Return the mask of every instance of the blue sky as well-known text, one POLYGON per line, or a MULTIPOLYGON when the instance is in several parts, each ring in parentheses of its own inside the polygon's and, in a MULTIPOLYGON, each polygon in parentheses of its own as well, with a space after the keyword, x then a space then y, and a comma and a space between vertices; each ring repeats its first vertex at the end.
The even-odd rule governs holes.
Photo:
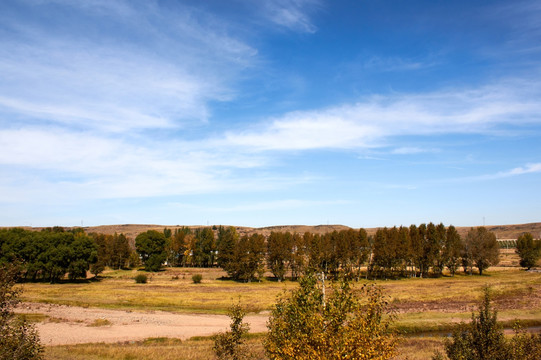
POLYGON ((342 224, 354 227, 406 225, 433 222, 463 226, 541 222, 541 3, 537 1, 335 1, 313 0, 225 1, 3 0, 0 9, 0 225, 65 226, 136 223, 177 224, 229 224, 255 227, 284 224, 342 224))

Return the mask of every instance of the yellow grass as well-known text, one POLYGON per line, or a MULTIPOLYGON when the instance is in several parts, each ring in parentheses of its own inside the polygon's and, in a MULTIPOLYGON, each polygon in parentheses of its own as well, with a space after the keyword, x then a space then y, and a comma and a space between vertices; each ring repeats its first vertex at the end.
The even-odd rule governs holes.
MULTIPOLYGON (((214 343, 211 338, 195 339, 182 341, 175 339, 151 339, 141 342, 132 342, 117 344, 85 344, 81 345, 46 347, 46 360, 103 360, 107 359, 112 360, 140 359, 157 360, 206 360, 214 358, 212 347, 214 343)), ((425 337, 410 337, 402 339, 398 347, 398 354, 394 360, 419 360, 430 359, 436 350, 443 351, 443 338, 431 336, 425 337)), ((262 336, 257 336, 246 341, 256 359, 263 358, 264 352, 262 344, 262 336)))
POLYGON ((66 346, 47 347, 45 353, 46 359, 63 360, 99 360, 103 359, 134 360, 144 359, 161 360, 194 360, 213 359, 213 354, 212 349, 213 341, 209 339, 196 341, 190 340, 182 342, 175 339, 152 339, 142 342, 132 342, 117 344, 89 344, 66 346))
MULTIPOLYGON (((133 270, 106 270, 101 281, 91 281, 87 283, 66 283, 62 284, 32 283, 23 284, 23 301, 52 303, 92 307, 138 310, 163 310, 177 312, 225 313, 232 304, 239 301, 251 312, 261 312, 270 310, 281 292, 297 288, 298 283, 287 281, 280 283, 266 280, 260 283, 240 283, 220 279, 226 274, 219 269, 201 269, 173 268, 157 273, 149 273, 133 270), (147 274, 150 281, 146 284, 135 284, 134 277, 141 273, 147 274), (202 284, 194 284, 191 277, 195 273, 203 274, 202 284)), ((487 285, 493 289, 495 305, 499 310, 498 319, 510 328, 516 319, 520 319, 524 326, 541 326, 541 273, 523 271, 515 267, 502 266, 490 268, 483 276, 458 274, 454 277, 446 276, 441 278, 362 281, 354 286, 367 282, 382 286, 391 306, 395 307, 398 315, 394 328, 405 334, 419 334, 415 336, 406 336, 400 346, 398 359, 430 359, 434 349, 442 348, 442 338, 434 335, 426 336, 431 332, 447 333, 461 321, 468 321, 481 295, 482 288, 487 285)), ((166 339, 118 344, 89 344, 83 345, 46 347, 46 359, 212 359, 212 339, 205 339, 183 341, 166 339)), ((256 337, 249 340, 258 352, 262 354, 261 337, 256 337)), ((508 264, 517 260, 511 252, 504 253, 508 264)), ((37 315, 35 321, 41 321, 37 315)))
POLYGON ((270 281, 246 283, 241 283, 220 279, 225 273, 215 269, 168 269, 158 273, 146 273, 150 277, 147 284, 136 284, 133 278, 142 271, 115 271, 104 274, 104 278, 100 281, 94 281, 87 283, 69 283, 59 284, 37 283, 28 283, 23 285, 24 291, 22 297, 24 301, 62 304, 67 305, 120 309, 143 310, 162 310, 178 312, 225 313, 232 303, 239 301, 251 312, 258 312, 269 309, 275 301, 277 295, 282 291, 296 287, 298 283, 287 281, 279 283, 270 281), (203 273, 203 280, 201 284, 194 284, 191 278, 193 272, 203 273))
MULTIPOLYGON (((225 273, 216 269, 189 269, 173 268, 157 273, 147 273, 149 280, 147 284, 136 284, 133 278, 142 271, 129 270, 105 272, 103 280, 80 283, 50 284, 46 283, 28 283, 23 285, 24 291, 22 297, 24 301, 119 309, 164 310, 179 312, 189 312, 224 313, 232 302, 236 302, 239 298, 249 311, 256 312, 270 309, 276 300, 276 296, 284 290, 289 290, 298 286, 296 282, 285 281, 280 283, 272 281, 241 283, 220 279, 225 273), (190 276, 195 272, 203 273, 203 280, 201 284, 194 284, 190 276)), ((466 312, 479 299, 480 289, 486 285, 491 286, 497 298, 514 298, 520 307, 529 306, 530 296, 541 291, 541 273, 526 272, 515 268, 492 268, 483 276, 469 276, 461 274, 451 277, 422 279, 418 278, 373 282, 383 287, 394 305, 408 304, 419 307, 420 312, 426 304, 446 302, 460 303, 466 312)))

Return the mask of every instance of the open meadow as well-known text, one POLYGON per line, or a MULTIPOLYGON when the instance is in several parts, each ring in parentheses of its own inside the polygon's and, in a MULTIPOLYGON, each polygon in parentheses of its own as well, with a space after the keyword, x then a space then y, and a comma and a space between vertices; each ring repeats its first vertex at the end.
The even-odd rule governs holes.
MULTIPOLYGON (((65 326, 53 336, 62 337, 62 331, 85 333, 86 328, 98 333, 87 340, 69 342, 53 341, 49 344, 65 344, 45 347, 48 359, 207 359, 212 356, 212 341, 209 336, 227 327, 228 319, 224 315, 232 304, 240 302, 249 314, 248 319, 254 333, 249 341, 257 351, 262 351, 261 342, 265 322, 277 296, 298 286, 297 282, 268 280, 246 283, 224 280, 225 272, 216 268, 168 268, 161 272, 149 273, 139 270, 106 270, 98 281, 92 280, 54 284, 44 283, 23 283, 23 303, 18 312, 28 314, 29 319, 46 329, 46 324, 60 324, 65 326), (118 320, 116 313, 134 314, 156 318, 165 314, 180 316, 204 316, 206 321, 215 321, 216 327, 205 328, 200 320, 195 319, 195 329, 199 321, 203 330, 198 332, 191 330, 178 337, 167 332, 179 324, 138 319, 140 329, 157 328, 155 333, 150 332, 149 339, 134 338, 130 340, 119 338, 117 343, 111 334, 128 330, 128 320, 118 320), (75 314, 90 310, 103 311, 98 318, 79 319, 68 314, 67 309, 75 309, 75 314), (137 284, 133 277, 142 273, 149 275, 147 284, 137 284), (204 278, 199 285, 192 281, 193 274, 201 274, 204 278), (47 307, 54 306, 56 312, 52 315, 46 311, 47 307)), ((492 287, 499 320, 510 329, 517 318, 526 327, 534 328, 541 326, 541 272, 525 271, 516 266, 518 259, 512 249, 501 252, 501 265, 491 268, 482 276, 459 273, 453 277, 447 275, 439 278, 414 278, 395 280, 360 280, 355 286, 369 282, 382 287, 397 318, 394 326, 402 335, 399 359, 428 359, 436 347, 441 347, 442 337, 461 321, 468 321, 485 285, 492 287)))

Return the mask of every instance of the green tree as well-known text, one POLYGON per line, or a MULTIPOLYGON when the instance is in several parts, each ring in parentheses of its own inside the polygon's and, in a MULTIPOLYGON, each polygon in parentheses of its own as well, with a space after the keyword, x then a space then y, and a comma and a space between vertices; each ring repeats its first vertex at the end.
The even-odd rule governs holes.
POLYGON ((22 261, 23 267, 23 277, 33 279, 44 278, 54 282, 62 278, 67 274, 71 280, 80 277, 85 278, 91 264, 97 262, 97 249, 92 239, 84 233, 82 229, 67 231, 60 227, 53 227, 37 232, 20 229, 10 229, 0 232, 0 262, 12 262, 17 259, 22 261))
POLYGON ((112 240, 112 253, 109 266, 113 268, 120 269, 126 267, 130 257, 131 251, 128 239, 123 233, 119 234, 115 233, 112 240))
POLYGON ((354 291, 346 280, 334 285, 331 294, 326 298, 322 288, 318 287, 315 276, 308 275, 300 280, 300 287, 279 299, 273 310, 268 323, 268 332, 263 344, 269 359, 312 359, 389 359, 395 354, 396 338, 389 332, 390 318, 384 318, 387 303, 379 289, 372 286, 363 286, 360 292, 354 291))
POLYGON ((497 311, 492 308, 490 288, 486 287, 483 292, 483 298, 478 313, 472 313, 472 321, 468 324, 462 323, 460 327, 454 331, 451 338, 445 342, 445 351, 450 360, 505 360, 510 359, 509 350, 504 335, 502 326, 497 321, 497 311))
POLYGON ((219 360, 234 360, 253 359, 248 348, 245 344, 245 337, 249 330, 249 325, 243 321, 244 317, 246 314, 240 304, 234 304, 229 310, 228 315, 231 319, 230 330, 226 332, 218 334, 215 338, 213 350, 219 360))
POLYGON ((186 243, 187 241, 187 235, 191 233, 191 230, 187 227, 183 227, 179 229, 177 227, 171 237, 166 239, 166 258, 169 266, 173 266, 178 267, 183 266, 185 261, 185 254, 187 247, 186 243))
POLYGON ((206 228, 197 229, 195 233, 195 248, 193 254, 196 264, 201 267, 210 267, 214 265, 215 259, 215 253, 216 247, 213 229, 209 227, 204 227, 206 228))
POLYGON ((495 235, 484 227, 477 227, 469 230, 465 241, 465 245, 469 257, 472 264, 478 268, 480 276, 482 272, 490 266, 498 265, 499 261, 499 245, 495 235))
POLYGON ((231 270, 230 267, 235 267, 234 260, 235 250, 238 245, 239 240, 239 236, 237 232, 235 227, 224 227, 220 226, 218 229, 218 235, 216 243, 217 255, 217 262, 218 266, 224 269, 228 274, 231 270))
POLYGON ((292 255, 292 235, 288 232, 284 233, 276 232, 272 232, 267 240, 267 262, 269 267, 276 278, 280 281, 284 280, 292 255))
POLYGON ((535 265, 541 256, 541 240, 534 240, 531 233, 524 233, 518 237, 516 245, 516 252, 520 258, 520 266, 529 269, 535 265))
POLYGON ((165 249, 166 239, 164 234, 155 230, 148 230, 148 231, 141 233, 136 237, 135 242, 136 250, 140 256, 147 271, 159 271, 166 257, 165 249))
POLYGON ((43 349, 39 341, 39 337, 35 328, 24 320, 20 320, 14 317, 13 309, 19 301, 20 289, 14 288, 19 272, 16 266, 4 266, 0 266, 0 360, 38 360, 43 358, 42 353, 43 349))
POLYGON ((517 324, 515 327, 515 335, 511 338, 509 342, 510 358, 514 360, 537 360, 541 359, 541 333, 534 334, 532 333, 528 333, 520 328, 517 324))
POLYGON ((451 225, 447 229, 444 247, 445 257, 446 261, 446 265, 450 272, 453 277, 460 265, 462 246, 463 248, 462 240, 455 227, 451 225))

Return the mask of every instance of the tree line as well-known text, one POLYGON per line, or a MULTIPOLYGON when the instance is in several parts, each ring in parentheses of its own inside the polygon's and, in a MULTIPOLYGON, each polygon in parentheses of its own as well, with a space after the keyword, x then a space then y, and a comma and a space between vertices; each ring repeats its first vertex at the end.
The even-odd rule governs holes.
MULTIPOLYGON (((222 267, 232 279, 242 281, 261 280, 268 269, 279 282, 288 277, 295 279, 309 272, 322 272, 331 277, 344 276, 350 278, 387 278, 441 276, 446 269, 452 276, 461 269, 471 275, 475 267, 480 275, 487 268, 498 263, 499 245, 494 234, 483 227, 472 228, 463 239, 454 226, 426 224, 377 229, 374 235, 369 235, 365 229, 333 231, 325 234, 280 232, 273 232, 267 237, 261 234, 240 235, 234 227, 199 228, 194 230, 184 227, 173 230, 166 228, 162 231, 150 230, 139 234, 133 243, 123 234, 86 234, 82 228, 67 230, 60 227, 48 228, 38 232, 18 228, 0 229, 0 263, 18 261, 23 264, 22 279, 32 281, 47 280, 55 282, 67 275, 69 279, 85 278, 88 270, 97 275, 107 267, 117 269, 138 266, 142 263, 147 271, 158 271, 163 265, 178 267, 222 267)), ((527 233, 520 236, 516 242, 516 250, 520 257, 520 265, 527 268, 534 266, 541 256, 541 242, 527 233)))
POLYGON ((128 238, 122 234, 109 235, 92 233, 87 235, 82 228, 67 230, 61 227, 44 228, 40 231, 33 231, 20 228, 0 229, 0 264, 11 263, 19 263, 21 267, 21 281, 44 281, 56 282, 67 276, 71 280, 87 277, 87 270, 97 275, 107 266, 113 268, 122 268, 139 265, 139 258, 134 249, 130 246, 128 238))
POLYGON ((159 232, 153 229, 136 237, 136 247, 148 270, 159 269, 160 263, 151 260, 150 252, 171 266, 222 267, 232 279, 244 281, 260 280, 267 269, 280 281, 288 277, 295 279, 308 273, 321 272, 333 277, 342 276, 353 278, 367 277, 372 278, 418 277, 441 276, 446 269, 452 275, 461 270, 472 275, 474 267, 480 275, 490 266, 498 264, 500 246, 494 234, 483 227, 472 228, 463 239, 454 226, 437 225, 431 223, 427 224, 379 229, 370 237, 365 229, 335 231, 324 234, 280 232, 273 232, 267 237, 257 233, 240 236, 235 227, 201 228, 194 231, 188 228, 177 229, 173 232, 169 229, 159 232), (147 249, 153 243, 151 251, 147 249), (159 249, 156 244, 163 244, 159 249))
POLYGON ((61 227, 46 228, 41 231, 31 231, 20 228, 0 229, 0 263, 9 263, 20 262, 22 266, 22 279, 31 281, 44 280, 55 282, 63 278, 67 274, 69 279, 86 278, 86 273, 90 266, 98 260, 98 254, 94 240, 81 229, 66 231, 61 227))

